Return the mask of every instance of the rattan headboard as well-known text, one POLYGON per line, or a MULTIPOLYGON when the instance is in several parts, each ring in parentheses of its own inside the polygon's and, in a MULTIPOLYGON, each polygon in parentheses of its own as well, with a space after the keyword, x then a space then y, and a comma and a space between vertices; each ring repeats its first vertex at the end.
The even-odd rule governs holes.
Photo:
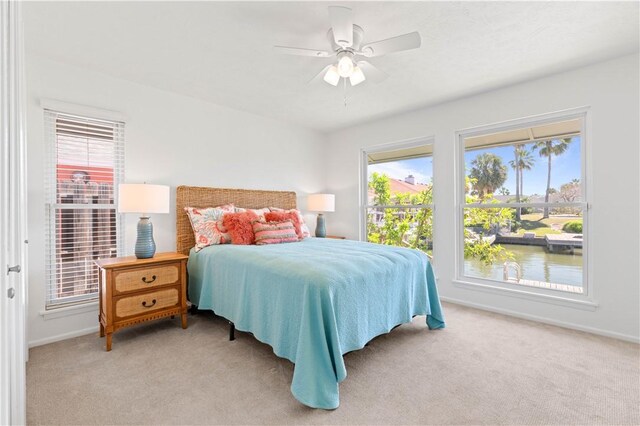
POLYGON ((233 203, 238 207, 251 208, 276 207, 286 209, 296 209, 296 193, 291 191, 273 191, 217 188, 184 186, 178 186, 176 192, 176 250, 180 253, 188 255, 190 250, 195 244, 194 234, 188 217, 183 207, 213 207, 233 203))

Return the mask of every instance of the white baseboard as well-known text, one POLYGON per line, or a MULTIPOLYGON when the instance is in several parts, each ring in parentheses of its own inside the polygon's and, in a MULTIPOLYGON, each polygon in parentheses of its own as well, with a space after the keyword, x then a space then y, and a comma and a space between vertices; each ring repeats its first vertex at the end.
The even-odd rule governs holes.
MULTIPOLYGON (((497 313, 566 328, 618 339, 635 343, 640 343, 640 338, 637 336, 628 335, 576 324, 537 316, 533 315, 525 314, 505 309, 501 309, 448 297, 439 297, 442 301, 478 309, 497 313)), ((85 335, 99 332, 99 326, 96 326, 44 338, 32 341, 28 344, 30 348, 85 335)))
POLYGON ((453 298, 440 296, 440 300, 446 302, 497 313, 524 319, 576 330, 627 341, 634 343, 640 343, 640 337, 600 329, 562 321, 555 320, 543 317, 521 313, 505 309, 496 308, 476 303, 469 302, 453 298))
POLYGON ((28 344, 29 348, 35 347, 59 341, 90 334, 99 332, 99 326, 95 326, 87 328, 83 329, 48 337, 31 341, 30 340, 28 344))

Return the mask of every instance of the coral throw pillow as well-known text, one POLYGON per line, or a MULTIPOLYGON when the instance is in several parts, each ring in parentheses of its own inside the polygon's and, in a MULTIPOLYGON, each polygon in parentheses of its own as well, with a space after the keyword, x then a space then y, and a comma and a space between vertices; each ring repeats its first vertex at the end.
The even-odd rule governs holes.
POLYGON ((223 225, 228 231, 231 237, 232 244, 241 245, 250 245, 255 243, 255 239, 252 224, 260 219, 255 212, 249 210, 249 211, 233 213, 225 213, 223 217, 223 225))
POLYGON ((298 217, 298 218, 300 225, 300 230, 302 234, 302 238, 306 238, 310 236, 310 232, 308 227, 305 222, 303 217, 300 211, 296 209, 286 210, 274 207, 269 208, 271 212, 295 212, 298 217))
POLYGON ((265 213, 271 212, 270 211, 270 209, 265 207, 266 208, 256 209, 250 209, 238 207, 236 207, 234 212, 240 212, 251 211, 257 214, 260 221, 265 221, 265 216, 264 218, 265 213))
POLYGON ((296 234, 300 240, 304 238, 301 228, 300 220, 298 216, 295 211, 276 211, 274 212, 265 213, 265 218, 267 222, 280 222, 288 220, 293 224, 296 234))
POLYGON ((203 248, 211 245, 231 243, 231 237, 228 233, 222 222, 223 214, 235 211, 233 204, 208 208, 202 208, 186 207, 184 208, 189 218, 194 233, 195 243, 195 251, 198 252, 203 248))
POLYGON ((296 242, 299 240, 294 228, 293 223, 289 220, 279 222, 271 222, 267 223, 263 222, 253 222, 253 230, 255 237, 255 241, 256 245, 278 244, 279 243, 296 242))

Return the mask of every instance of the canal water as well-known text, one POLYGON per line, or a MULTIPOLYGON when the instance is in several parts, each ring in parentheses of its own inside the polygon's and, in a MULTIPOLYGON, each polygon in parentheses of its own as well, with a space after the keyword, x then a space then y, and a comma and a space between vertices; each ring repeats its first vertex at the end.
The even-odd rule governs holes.
MULTIPOLYGON (((543 247, 506 244, 500 244, 507 250, 514 254, 514 261, 521 266, 522 278, 550 283, 572 285, 582 287, 582 249, 576 249, 574 254, 549 253, 543 247)), ((475 259, 465 259, 465 275, 474 277, 503 280, 503 263, 491 265, 485 265, 482 261, 475 259)), ((514 277, 515 273, 512 268, 510 276, 514 277)))

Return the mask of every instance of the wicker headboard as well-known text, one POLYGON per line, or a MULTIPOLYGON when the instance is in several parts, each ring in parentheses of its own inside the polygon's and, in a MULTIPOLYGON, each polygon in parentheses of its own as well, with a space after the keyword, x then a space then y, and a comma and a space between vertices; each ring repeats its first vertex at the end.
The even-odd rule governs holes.
POLYGON ((188 255, 190 250, 195 244, 194 234, 188 217, 183 207, 213 207, 233 203, 238 207, 251 208, 276 207, 286 209, 296 209, 296 193, 291 191, 273 191, 217 188, 184 186, 178 186, 176 192, 176 248, 177 252, 188 255))

